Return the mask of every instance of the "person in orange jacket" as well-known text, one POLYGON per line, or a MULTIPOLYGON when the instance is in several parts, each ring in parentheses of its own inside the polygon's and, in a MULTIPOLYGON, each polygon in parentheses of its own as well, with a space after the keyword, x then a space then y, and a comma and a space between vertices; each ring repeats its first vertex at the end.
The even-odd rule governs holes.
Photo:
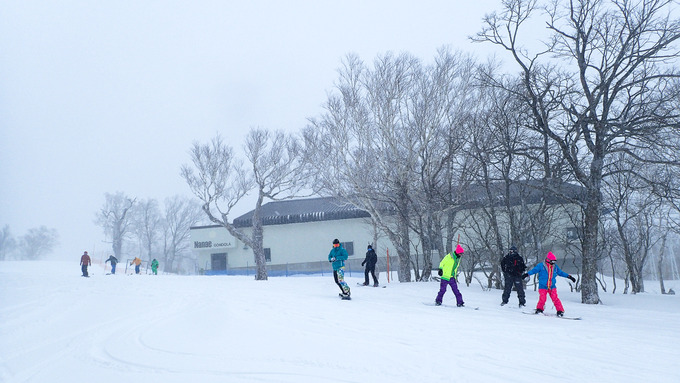
POLYGON ((130 264, 131 265, 135 264, 135 272, 136 274, 140 274, 140 266, 142 262, 140 258, 136 256, 130 264))

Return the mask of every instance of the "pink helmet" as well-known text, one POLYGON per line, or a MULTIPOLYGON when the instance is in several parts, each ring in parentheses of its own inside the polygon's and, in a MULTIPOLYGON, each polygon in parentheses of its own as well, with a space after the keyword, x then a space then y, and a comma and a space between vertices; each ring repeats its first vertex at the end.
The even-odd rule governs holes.
POLYGON ((547 260, 555 261, 556 260, 556 256, 551 252, 549 251, 546 257, 546 261, 547 260))

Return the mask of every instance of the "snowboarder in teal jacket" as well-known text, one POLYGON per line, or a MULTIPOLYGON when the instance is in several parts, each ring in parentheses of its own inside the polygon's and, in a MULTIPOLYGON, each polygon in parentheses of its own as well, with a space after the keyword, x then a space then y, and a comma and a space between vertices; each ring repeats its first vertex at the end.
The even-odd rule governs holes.
POLYGON ((558 316, 563 316, 564 312, 564 308, 558 296, 556 288, 556 277, 560 276, 568 278, 573 282, 577 281, 574 277, 561 270, 556 264, 556 256, 551 252, 548 253, 544 262, 537 265, 528 272, 522 275, 523 279, 531 275, 538 273, 539 285, 539 300, 535 309, 536 314, 544 312, 544 306, 547 299, 547 295, 549 295, 554 304, 558 316))
POLYGON ((334 279, 336 283, 340 288, 341 292, 340 296, 344 298, 350 298, 350 289, 348 285, 344 280, 344 261, 348 259, 348 255, 347 251, 343 248, 338 239, 333 239, 333 247, 330 252, 328 256, 328 260, 332 263, 334 279))

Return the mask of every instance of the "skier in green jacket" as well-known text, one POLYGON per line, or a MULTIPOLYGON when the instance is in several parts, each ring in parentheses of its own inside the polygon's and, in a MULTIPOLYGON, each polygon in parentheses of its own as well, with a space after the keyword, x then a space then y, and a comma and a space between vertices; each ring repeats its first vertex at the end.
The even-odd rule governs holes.
POLYGON ((450 286, 456 298, 458 308, 464 306, 464 302, 461 294, 457 286, 456 278, 458 269, 460 262, 460 258, 465 250, 458 244, 453 257, 450 253, 445 256, 440 263, 439 268, 439 275, 441 276, 440 289, 435 301, 435 305, 441 305, 443 298, 448 286, 450 286))
POLYGON ((157 275, 157 271, 159 264, 159 262, 154 258, 152 261, 151 265, 152 271, 154 275, 157 275))

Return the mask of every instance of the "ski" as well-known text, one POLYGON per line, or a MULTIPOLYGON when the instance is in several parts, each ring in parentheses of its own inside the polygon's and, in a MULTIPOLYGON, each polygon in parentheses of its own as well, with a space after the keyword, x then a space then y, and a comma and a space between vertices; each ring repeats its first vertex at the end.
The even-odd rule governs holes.
POLYGON ((582 320, 582 318, 580 317, 575 317, 557 316, 556 314, 546 313, 523 312, 522 312, 524 314, 531 315, 535 315, 542 314, 543 316, 552 317, 560 319, 575 320, 582 320))
POLYGON ((379 286, 381 285, 376 286, 369 284, 370 285, 365 285, 362 283, 357 283, 357 286, 362 287, 379 287, 386 288, 386 286, 379 286))
POLYGON ((429 306, 440 306, 450 308, 454 308, 458 309, 459 308, 464 309, 479 310, 479 307, 463 306, 459 307, 454 305, 444 304, 437 305, 433 302, 422 302, 424 305, 429 306))

